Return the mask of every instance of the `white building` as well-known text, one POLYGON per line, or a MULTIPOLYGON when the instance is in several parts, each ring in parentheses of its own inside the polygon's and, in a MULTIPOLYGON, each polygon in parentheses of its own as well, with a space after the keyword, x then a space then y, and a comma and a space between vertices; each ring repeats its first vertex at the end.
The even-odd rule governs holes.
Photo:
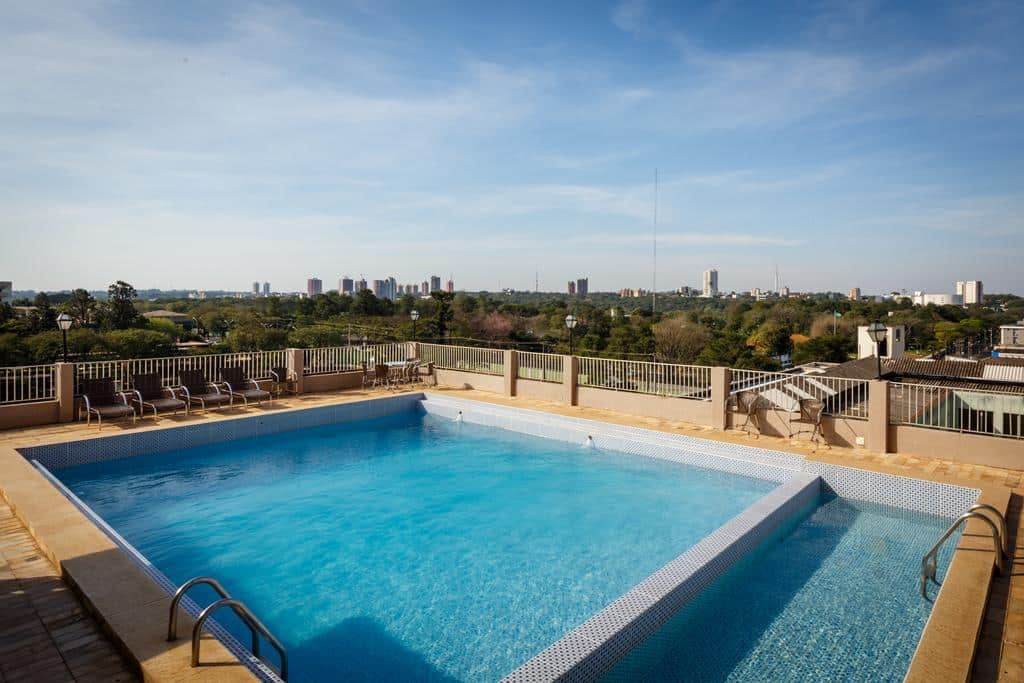
POLYGON ((962 305, 980 304, 983 300, 983 285, 982 281, 958 281, 956 284, 956 294, 961 297, 962 305))
MULTIPOLYGON (((905 350, 905 327, 901 325, 886 326, 887 332, 886 337, 878 345, 878 354, 880 358, 893 359, 903 357, 905 350)), ((857 332, 858 358, 875 357, 876 346, 867 333, 868 326, 859 326, 857 332)))
POLYGON ((713 297, 717 296, 719 292, 718 285, 718 271, 715 269, 710 269, 703 272, 702 292, 702 296, 707 297, 713 297))
POLYGON ((939 306, 944 305, 963 305, 963 298, 960 294, 933 293, 931 294, 918 291, 915 291, 912 297, 912 302, 916 305, 925 306, 931 304, 939 306))

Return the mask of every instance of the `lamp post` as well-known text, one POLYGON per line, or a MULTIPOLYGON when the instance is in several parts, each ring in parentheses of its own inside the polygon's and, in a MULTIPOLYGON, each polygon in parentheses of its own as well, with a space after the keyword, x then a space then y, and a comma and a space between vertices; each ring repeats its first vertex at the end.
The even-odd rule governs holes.
POLYGON ((71 327, 73 320, 71 316, 66 313, 61 313, 57 319, 57 323, 62 332, 63 344, 63 361, 68 363, 67 330, 71 327))
POLYGON ((574 355, 574 340, 573 331, 579 321, 574 314, 571 313, 566 316, 565 321, 566 326, 569 330, 570 342, 570 355, 574 355))
POLYGON ((417 322, 420 316, 420 314, 417 310, 413 309, 410 313, 410 317, 412 321, 413 325, 413 339, 415 340, 417 336, 416 332, 417 322))
POLYGON ((886 338, 887 332, 886 326, 878 321, 874 321, 867 328, 867 333, 869 337, 875 344, 875 353, 877 364, 877 369, 876 378, 880 379, 881 375, 881 369, 879 348, 880 342, 886 338))

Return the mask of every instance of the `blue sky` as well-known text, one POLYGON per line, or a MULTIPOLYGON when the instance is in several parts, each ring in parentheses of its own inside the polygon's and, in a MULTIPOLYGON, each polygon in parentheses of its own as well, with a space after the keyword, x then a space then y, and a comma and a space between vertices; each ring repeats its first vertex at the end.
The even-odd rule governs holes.
POLYGON ((1024 6, 1017 2, 919 3, 854 2, 574 3, 315 2, 295 3, 0 2, 0 279, 13 279, 16 289, 99 288, 119 277, 142 287, 245 289, 257 278, 280 290, 300 289, 315 274, 331 285, 343 273, 418 282, 431 273, 453 274, 460 289, 532 288, 538 270, 542 289, 561 289, 567 279, 589 274, 594 290, 650 286, 654 171, 659 172, 658 289, 699 284, 702 269, 716 266, 724 290, 770 286, 774 268, 793 290, 951 290, 956 279, 983 279, 988 291, 1024 291, 1024 6))

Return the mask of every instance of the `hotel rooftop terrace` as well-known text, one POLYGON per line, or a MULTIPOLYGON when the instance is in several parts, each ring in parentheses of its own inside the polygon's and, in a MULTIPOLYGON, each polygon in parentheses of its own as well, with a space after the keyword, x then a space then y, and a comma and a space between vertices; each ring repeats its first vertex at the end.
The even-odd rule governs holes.
MULTIPOLYGON (((972 362, 885 361, 879 378, 874 359, 777 373, 414 343, 360 346, 0 368, 0 635, 0 682, 27 680, 272 680, 280 673, 277 656, 264 640, 266 666, 258 663, 216 628, 202 632, 201 665, 192 667, 190 639, 194 612, 181 615, 178 639, 167 642, 169 589, 144 568, 119 536, 57 482, 65 455, 88 451, 105 460, 149 453, 136 446, 121 454, 119 437, 151 434, 146 444, 190 429, 212 443, 241 437, 245 424, 264 424, 323 409, 422 394, 440 405, 493 406, 472 410, 538 423, 564 419, 576 429, 595 424, 595 435, 639 429, 730 453, 756 453, 771 468, 773 457, 800 471, 857 471, 897 483, 908 479, 978 491, 976 500, 999 514, 968 520, 950 558, 941 560, 944 577, 906 675, 906 681, 1024 681, 1024 518, 1024 360, 1009 358, 972 362), (289 390, 271 401, 209 410, 85 424, 81 391, 85 380, 110 377, 119 391, 131 392, 134 374, 156 372, 166 387, 176 387, 181 370, 198 369, 218 381, 221 369, 239 366, 264 389, 275 390, 275 370, 287 368, 289 390), (1002 572, 993 538, 1007 550, 1002 572), (409 358, 423 363, 413 373, 409 358), (996 518, 1005 516, 1005 537, 996 518)), ((596 680, 611 668, 587 669, 579 662, 551 679, 596 680)), ((520 672, 539 671, 533 658, 508 680, 541 680, 520 672)), ((257 615, 274 632, 274 622, 257 615)))

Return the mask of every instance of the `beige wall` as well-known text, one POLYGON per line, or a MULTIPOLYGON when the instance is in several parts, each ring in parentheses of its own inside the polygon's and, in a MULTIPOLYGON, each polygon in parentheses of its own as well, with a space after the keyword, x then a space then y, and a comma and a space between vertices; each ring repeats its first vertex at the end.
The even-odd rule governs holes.
POLYGON ((434 368, 438 384, 442 386, 459 387, 466 385, 474 389, 501 394, 505 393, 505 381, 503 375, 492 375, 454 370, 434 368))
POLYGON ((608 390, 582 386, 577 388, 577 402, 578 406, 612 410, 628 414, 684 421, 707 426, 711 426, 712 414, 712 402, 648 395, 629 392, 608 390))
MULTIPOLYGON (((864 420, 858 420, 832 417, 827 415, 822 417, 822 429, 826 439, 831 445, 850 447, 864 447, 863 443, 857 444, 857 438, 867 439, 868 422, 864 420)), ((767 411, 760 414, 764 434, 773 436, 786 437, 789 433, 789 421, 791 414, 781 411, 767 411)), ((746 421, 745 415, 730 411, 728 417, 729 428, 740 428, 746 421)), ((793 437, 809 439, 811 426, 806 424, 794 423, 792 427, 793 432, 804 432, 793 437)))
POLYGON ((516 382, 516 395, 521 397, 556 402, 560 402, 563 400, 564 390, 562 383, 548 382, 543 381, 518 378, 516 382))
POLYGON ((904 425, 889 425, 889 448, 894 452, 920 455, 925 457, 946 459, 967 463, 1014 469, 1024 469, 1024 440, 965 433, 904 425))
POLYGON ((57 423, 60 413, 60 407, 58 401, 44 401, 46 402, 0 405, 0 429, 7 429, 57 423))
POLYGON ((304 377, 302 392, 324 392, 345 389, 360 387, 362 386, 362 370, 334 374, 314 375, 309 375, 304 377))

